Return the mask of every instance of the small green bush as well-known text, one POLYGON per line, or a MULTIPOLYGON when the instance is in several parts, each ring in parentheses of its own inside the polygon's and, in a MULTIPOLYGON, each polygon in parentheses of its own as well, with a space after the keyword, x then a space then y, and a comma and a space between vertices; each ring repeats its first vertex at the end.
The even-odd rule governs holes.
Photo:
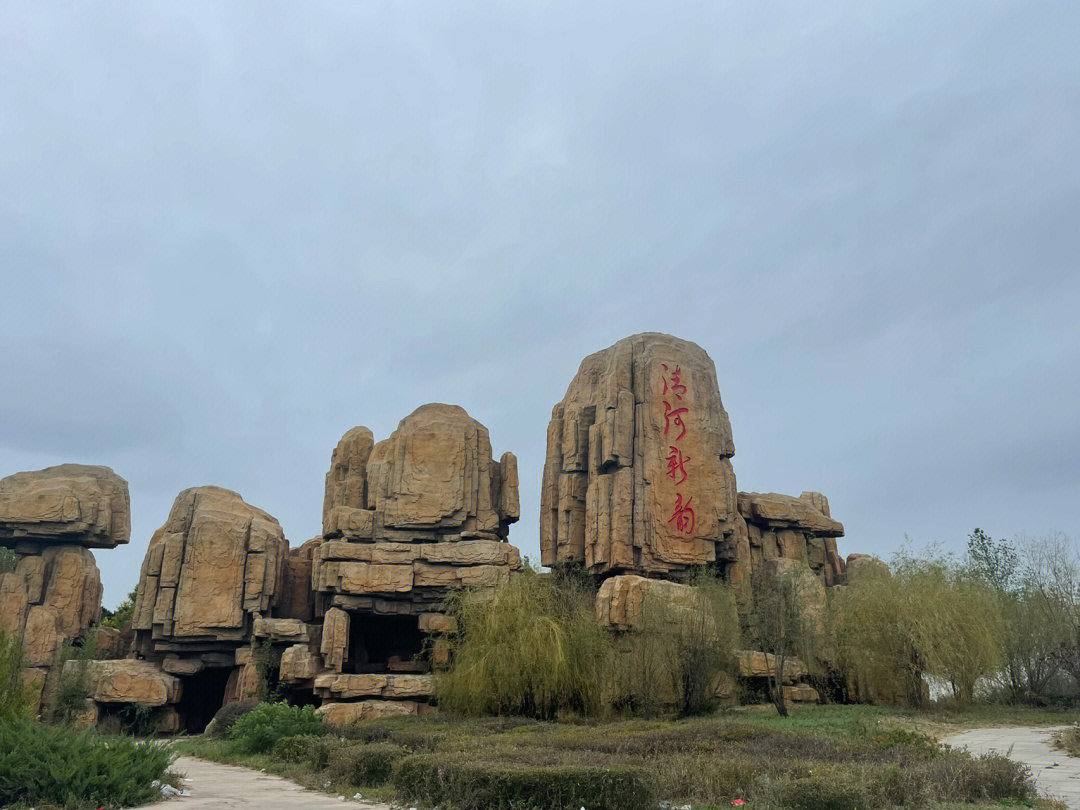
POLYGON ((328 774, 332 779, 344 781, 354 785, 374 786, 386 783, 391 777, 395 764, 404 758, 408 753, 406 748, 388 743, 375 743, 366 745, 339 746, 329 757, 328 774))
POLYGON ((260 704, 236 720, 229 732, 229 738, 237 742, 242 750, 252 753, 256 753, 269 751, 279 739, 290 736, 320 733, 323 727, 323 721, 312 706, 296 707, 284 702, 260 704))
POLYGON ((463 810, 575 810, 580 807, 596 810, 636 810, 656 804, 651 787, 643 776, 635 770, 622 768, 551 767, 456 761, 436 755, 414 755, 401 761, 393 773, 393 785, 406 799, 463 810))
POLYGON ((130 623, 133 617, 137 593, 137 591, 134 587, 130 592, 114 611, 106 608, 102 608, 100 623, 104 626, 110 627, 118 630, 123 631, 126 625, 130 623))
POLYGON ((274 758, 285 762, 297 764, 306 763, 314 771, 321 771, 327 768, 334 753, 345 744, 339 738, 322 735, 303 734, 294 736, 285 737, 277 741, 274 745, 272 751, 274 758))
POLYGON ((254 709, 259 704, 255 701, 234 701, 224 705, 215 714, 211 722, 207 727, 207 732, 210 737, 221 739, 228 738, 232 727, 238 719, 254 709))
POLYGON ((92 730, 76 732, 65 726, 50 726, 22 719, 0 723, 0 806, 53 806, 77 810, 92 808, 140 805, 160 797, 159 791, 151 782, 164 778, 172 756, 167 749, 155 744, 138 743, 129 738, 103 736, 92 730))

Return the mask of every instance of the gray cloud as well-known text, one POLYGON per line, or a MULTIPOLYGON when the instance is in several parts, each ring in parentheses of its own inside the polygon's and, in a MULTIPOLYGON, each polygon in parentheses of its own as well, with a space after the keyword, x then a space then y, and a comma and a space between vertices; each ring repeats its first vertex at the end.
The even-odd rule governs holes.
POLYGON ((0 472, 72 460, 110 464, 132 483, 132 547, 98 555, 111 604, 133 584, 146 542, 180 488, 210 482, 230 487, 279 517, 294 542, 318 532, 323 474, 336 439, 352 424, 368 424, 380 438, 423 401, 457 401, 489 427, 495 448, 519 454, 524 516, 511 539, 536 556, 538 495, 547 417, 584 356, 636 331, 665 330, 698 342, 713 355, 737 442, 736 469, 743 489, 825 490, 849 531, 843 549, 889 553, 905 536, 957 545, 975 524, 1001 535, 1080 530, 1080 423, 1079 230, 1080 6, 979 1, 945 4, 771 3, 740 6, 574 5, 307 4, 302 11, 230 6, 8 4, 0 41, 0 472))

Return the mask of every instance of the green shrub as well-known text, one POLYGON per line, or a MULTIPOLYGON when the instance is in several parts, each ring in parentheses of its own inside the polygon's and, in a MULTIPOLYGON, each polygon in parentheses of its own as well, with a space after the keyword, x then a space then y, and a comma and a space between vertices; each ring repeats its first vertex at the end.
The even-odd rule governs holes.
POLYGON ((26 715, 29 710, 29 692, 24 683, 22 674, 23 654, 22 640, 17 636, 6 633, 3 627, 0 627, 0 722, 26 715))
POLYGON ((47 805, 72 809, 140 805, 160 797, 159 790, 151 783, 164 777, 172 757, 168 750, 156 744, 138 743, 129 738, 103 736, 92 730, 76 732, 65 726, 49 726, 24 719, 0 723, 0 806, 18 805, 33 806, 47 805))
POLYGON ((388 743, 375 743, 364 745, 341 745, 330 754, 327 774, 333 779, 344 781, 350 784, 367 786, 380 785, 389 781, 396 763, 407 755, 407 749, 388 743))
POLYGON ((238 719, 254 709, 259 704, 255 701, 233 701, 222 706, 215 714, 211 722, 207 727, 207 733, 210 737, 222 739, 228 738, 232 727, 238 719))
POLYGON ((84 710, 86 700, 90 698, 91 692, 88 680, 88 666, 90 661, 94 659, 97 643, 96 630, 91 630, 79 647, 69 642, 63 642, 57 665, 61 673, 59 687, 53 707, 52 716, 55 722, 69 723, 84 710), (76 666, 69 668, 64 665, 69 661, 76 661, 76 666))
POLYGON ((317 734, 322 731, 323 721, 312 706, 296 707, 284 702, 260 704, 236 720, 229 732, 229 738, 237 742, 242 750, 253 753, 269 751, 277 741, 285 737, 308 734, 317 734))
POLYGON ((339 738, 320 735, 304 734, 293 736, 285 737, 277 741, 273 747, 273 755, 275 759, 290 763, 306 763, 315 771, 320 771, 327 768, 334 753, 345 744, 339 738))
POLYGON ((399 762, 393 776, 393 785, 406 799, 463 810, 576 810, 581 806, 593 810, 634 810, 655 805, 653 793, 646 779, 635 770, 623 768, 551 767, 456 761, 437 755, 414 755, 399 762))
POLYGON ((494 590, 490 597, 482 600, 465 593, 450 604, 459 628, 452 642, 454 667, 437 678, 437 694, 440 706, 454 712, 472 715, 521 715, 552 720, 559 712, 570 711, 585 715, 596 713, 600 707, 601 688, 607 657, 606 637, 595 621, 594 595, 589 590, 567 578, 528 571, 494 590))
POLYGON ((15 572, 19 561, 19 557, 13 550, 6 547, 0 547, 0 575, 7 573, 11 573, 15 572))
POLYGON ((128 623, 130 623, 133 617, 137 593, 137 589, 133 589, 118 606, 114 611, 102 607, 100 623, 104 626, 110 627, 122 631, 128 623))

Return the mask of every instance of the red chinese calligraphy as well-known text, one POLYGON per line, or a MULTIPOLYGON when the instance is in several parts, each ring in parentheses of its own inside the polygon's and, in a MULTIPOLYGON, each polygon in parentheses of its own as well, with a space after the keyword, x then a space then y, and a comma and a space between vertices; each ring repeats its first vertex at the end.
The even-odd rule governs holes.
POLYGON ((689 535, 693 534, 695 526, 695 516, 694 511, 691 507, 692 500, 692 496, 684 503, 681 494, 677 494, 677 498, 674 512, 667 523, 674 523, 677 530, 682 533, 689 535))
POLYGON ((669 454, 666 460, 668 468, 667 474, 675 482, 675 486, 681 485, 688 477, 684 464, 692 459, 689 457, 685 457, 680 449, 673 445, 669 446, 669 454))
POLYGON ((686 427, 682 420, 681 415, 688 412, 688 408, 681 408, 673 409, 667 400, 663 401, 665 411, 664 415, 665 421, 664 435, 667 436, 671 426, 673 424, 681 429, 680 434, 673 440, 677 441, 681 440, 686 433, 686 427))
POLYGON ((661 364, 664 369, 671 377, 665 376, 663 381, 664 385, 662 394, 666 395, 669 390, 681 401, 687 389, 685 385, 681 384, 681 369, 679 365, 676 365, 674 371, 670 371, 668 364, 661 364))

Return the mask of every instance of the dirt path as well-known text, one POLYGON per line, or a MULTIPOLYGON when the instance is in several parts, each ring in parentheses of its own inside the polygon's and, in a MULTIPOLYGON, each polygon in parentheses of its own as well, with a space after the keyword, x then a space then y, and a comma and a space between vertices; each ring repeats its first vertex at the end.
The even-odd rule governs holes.
POLYGON ((389 805, 348 799, 344 800, 303 788, 283 778, 245 768, 220 764, 191 757, 178 757, 172 769, 184 776, 183 786, 188 795, 172 798, 165 803, 144 806, 158 810, 195 810, 199 808, 250 808, 254 810, 341 810, 346 807, 355 810, 390 810, 389 805))
POLYGON ((965 747, 975 755, 995 750, 1029 766, 1041 793, 1063 801, 1070 810, 1080 810, 1080 759, 1071 757, 1051 746, 1051 734, 1064 727, 1002 727, 974 729, 946 737, 942 741, 954 747, 965 747))

